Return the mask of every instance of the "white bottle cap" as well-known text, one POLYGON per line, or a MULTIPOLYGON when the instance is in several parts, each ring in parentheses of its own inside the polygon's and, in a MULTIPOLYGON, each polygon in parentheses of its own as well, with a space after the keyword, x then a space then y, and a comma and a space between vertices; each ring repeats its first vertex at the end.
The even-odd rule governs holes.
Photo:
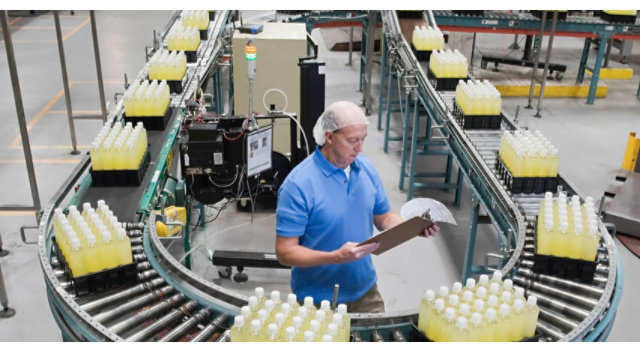
POLYGON ((314 304, 314 302, 313 297, 309 296, 308 296, 304 298, 304 306, 308 308, 306 309, 310 309, 314 304))
POLYGON ((493 294, 497 294, 498 293, 500 289, 500 285, 496 282, 493 282, 489 287, 489 292, 493 294))
POLYGON ((273 292, 272 290, 270 297, 274 304, 280 303, 281 299, 280 295, 280 291, 274 290, 273 292))
POLYGON ((261 322, 257 319, 255 319, 251 321, 251 331, 254 332, 259 332, 261 329, 261 322))
POLYGON ((331 305, 330 301, 326 300, 322 300, 321 302, 320 309, 324 311, 331 311, 331 305))
POLYGON ((333 336, 329 335, 330 334, 326 334, 322 336, 322 342, 333 342, 333 336))
POLYGON ((500 315, 503 316, 508 316, 510 311, 510 310, 509 306, 505 304, 501 304, 499 310, 500 315))
POLYGON ((74 205, 72 205, 68 207, 69 211, 70 214, 75 212, 77 211, 77 207, 74 205))
POLYGON ((456 293, 456 294, 462 291, 462 284, 460 282, 456 282, 453 284, 452 291, 452 292, 456 293))
POLYGON ((279 326, 281 326, 285 319, 285 315, 281 312, 279 312, 275 314, 274 319, 275 323, 279 326))
POLYGON ((487 309, 486 313, 485 313, 487 320, 495 320, 497 315, 496 310, 492 308, 488 308, 490 309, 487 309))
POLYGON ((444 286, 441 286, 439 289, 438 295, 441 297, 446 297, 447 295, 448 297, 449 291, 448 287, 444 286))
POLYGON ((347 305, 345 304, 339 304, 337 308, 338 313, 343 315, 344 317, 347 313, 347 305))
POLYGON ((303 321, 302 317, 298 316, 296 316, 292 318, 292 324, 296 329, 300 328, 303 322, 303 321))
POLYGON ((435 298, 435 292, 432 290, 426 290, 424 296, 424 298, 428 301, 433 301, 435 298))
POLYGON ((73 250, 80 248, 81 244, 79 239, 76 237, 71 239, 71 246, 73 250))
POLYGON ((313 342, 314 338, 314 333, 312 331, 308 330, 304 332, 304 342, 313 342))
POLYGON ((291 307, 289 303, 283 303, 280 307, 280 311, 286 316, 290 314, 291 312, 291 307))
POLYGON ((296 332, 294 327, 290 326, 285 329, 285 339, 288 340, 292 340, 295 338, 296 332))
POLYGON ((485 287, 479 287, 476 292, 476 295, 481 298, 484 299, 486 297, 487 293, 487 291, 485 287))
POLYGON ((318 332, 320 328, 320 323, 318 320, 314 319, 309 323, 310 330, 314 332, 318 332))
POLYGON ((251 308, 248 307, 250 306, 242 306, 244 307, 240 308, 240 313, 243 317, 248 319, 251 314, 251 308))
POLYGON ((514 300, 513 305, 515 311, 519 311, 524 308, 524 302, 522 299, 518 298, 514 300))
POLYGON ((487 300, 488 305, 492 307, 493 307, 497 306, 498 302, 498 300, 497 296, 493 295, 491 295, 487 300))
POLYGON ((257 314, 259 319, 261 323, 264 323, 266 320, 269 314, 266 310, 262 309, 260 309, 257 314))
POLYGON ((521 287, 515 287, 515 291, 514 296, 517 298, 524 298, 524 289, 521 287))
POLYGON ((260 287, 256 287, 254 291, 255 292, 255 296, 259 299, 262 299, 264 296, 264 288, 260 287))
POLYGON ((499 271, 494 271, 492 276, 492 280, 495 281, 502 281, 502 273, 499 271))
POLYGON ((88 211, 88 209, 91 209, 91 204, 87 202, 83 203, 83 211, 88 211))
POLYGON ((460 309, 459 307, 460 314, 465 315, 469 315, 470 311, 470 308, 468 304, 464 303, 462 304, 460 304, 460 309))
POLYGON ((236 316, 235 315, 234 322, 234 326, 239 327, 243 327, 244 325, 244 317, 240 315, 236 316))
POLYGON ((459 302, 459 297, 457 295, 453 294, 448 296, 448 304, 451 306, 457 306, 459 302))
POLYGON ((320 321, 318 322, 323 322, 325 320, 326 316, 326 312, 323 310, 317 310, 315 316, 315 320, 320 321))
POLYGON ((512 289, 513 287, 513 281, 510 279, 505 279, 503 283, 503 288, 508 289, 512 289))
POLYGON ((470 291, 465 291, 463 294, 462 300, 465 302, 471 302, 473 299, 473 293, 470 291))
POLYGON ((252 310, 256 308, 258 304, 258 298, 255 296, 250 296, 248 302, 248 303, 249 306, 252 310))
POLYGON ((287 300, 288 304, 292 307, 297 303, 297 297, 294 293, 290 293, 289 295, 288 293, 287 300))
POLYGON ((446 308, 445 313, 445 318, 450 320, 454 319, 455 315, 455 310, 452 308, 446 308))
POLYGON ((475 283, 476 285, 475 279, 471 278, 468 278, 466 281, 466 285, 464 286, 468 289, 472 289, 475 288, 475 283))
POLYGON ((326 332, 328 335, 335 336, 337 335, 338 327, 338 325, 334 323, 331 323, 327 325, 327 330, 326 332))
POLYGON ((476 299, 474 302, 474 306, 473 307, 474 311, 482 311, 484 308, 484 301, 480 299, 476 299))
POLYGON ((472 324, 476 325, 476 326, 481 324, 482 317, 480 313, 476 312, 471 315, 471 320, 472 324))
POLYGON ((302 318, 306 318, 308 313, 308 312, 307 308, 303 306, 298 309, 297 315, 302 318))
POLYGON ((435 304, 435 308, 439 311, 443 310, 445 306, 445 303, 443 299, 441 298, 440 298, 436 300, 435 304))
POLYGON ((278 325, 274 323, 272 323, 268 325, 267 329, 270 336, 277 334, 278 330, 278 325))
POLYGON ((269 313, 270 312, 275 308, 274 300, 273 302, 271 299, 264 301, 264 310, 269 313))
POLYGON ((458 317, 457 320, 456 326, 461 329, 466 329, 467 327, 467 319, 464 317, 458 317))
POLYGON ((343 322, 343 318, 342 314, 338 313, 335 313, 333 316, 333 320, 331 324, 328 325, 334 324, 337 326, 341 326, 343 322))
POLYGON ((537 297, 535 296, 529 296, 527 299, 527 305, 532 306, 538 305, 537 304, 537 297))
POLYGON ((510 296, 512 296, 510 292, 503 292, 501 296, 502 301, 505 302, 510 302, 512 297, 510 296))
POLYGON ((85 233, 86 240, 89 245, 95 245, 96 243, 96 237, 89 233, 85 233))

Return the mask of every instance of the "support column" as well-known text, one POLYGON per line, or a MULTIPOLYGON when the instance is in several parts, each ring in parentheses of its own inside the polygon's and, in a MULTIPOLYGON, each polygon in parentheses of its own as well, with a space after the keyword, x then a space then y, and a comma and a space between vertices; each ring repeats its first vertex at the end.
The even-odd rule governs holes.
POLYGON ((583 83, 586 67, 586 65, 588 60, 590 47, 592 42, 592 38, 585 38, 585 43, 583 49, 577 77, 577 83, 583 83))
POLYGON ((600 44, 598 48, 598 52, 596 57, 595 64, 593 68, 592 77, 587 100, 587 104, 592 105, 595 99, 595 95, 599 78, 600 71, 606 48, 606 43, 609 39, 611 35, 608 33, 602 33, 600 36, 600 44))
POLYGON ((467 278, 473 274, 472 270, 473 262, 473 257, 477 232, 477 227, 480 204, 475 194, 472 199, 473 206, 471 215, 470 219, 469 236, 467 240, 462 274, 461 278, 461 282, 465 282, 467 278))

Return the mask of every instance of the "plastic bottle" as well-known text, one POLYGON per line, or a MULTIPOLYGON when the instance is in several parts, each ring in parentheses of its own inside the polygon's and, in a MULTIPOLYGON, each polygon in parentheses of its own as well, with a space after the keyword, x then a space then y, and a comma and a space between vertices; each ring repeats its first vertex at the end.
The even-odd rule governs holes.
POLYGON ((308 331, 312 332, 314 336, 314 341, 318 342, 321 338, 321 331, 320 333, 321 324, 318 320, 314 319, 310 321, 308 331))
POLYGON ((449 290, 448 287, 444 286, 441 286, 438 291, 437 299, 438 298, 446 299, 447 298, 449 294, 449 290))
POLYGON ((101 271, 103 268, 99 255, 96 238, 91 233, 85 235, 87 242, 86 246, 83 252, 84 253, 85 265, 87 269, 87 273, 93 273, 101 271))
POLYGON ((524 330, 523 334, 525 338, 534 336, 535 334, 537 319, 538 319, 539 309, 537 306, 537 296, 529 296, 526 304, 524 310, 524 330))
POLYGON ((320 310, 324 311, 326 316, 326 320, 329 322, 332 320, 333 312, 332 308, 331 310, 331 305, 330 301, 326 300, 322 300, 324 301, 321 301, 320 310))
POLYGON ((308 312, 311 317, 315 316, 316 308, 314 305, 314 301, 313 297, 309 296, 308 296, 304 298, 304 307, 306 307, 308 312))
POLYGON ((277 325, 278 329, 281 329, 284 325, 285 319, 286 319, 285 315, 281 312, 277 312, 279 313, 274 314, 273 322, 277 325))
POLYGON ((440 329, 444 317, 445 311, 445 301, 441 298, 436 299, 433 311, 431 315, 432 319, 428 321, 424 333, 430 340, 435 341, 439 339, 440 329))
POLYGON ((133 261, 131 247, 131 243, 129 238, 126 234, 125 229, 119 228, 116 233, 117 234, 115 240, 115 246, 117 250, 118 262, 122 265, 127 265, 132 263, 133 261))
POLYGON ((501 287, 500 283, 496 282, 492 282, 489 286, 489 291, 488 289, 490 295, 494 295, 498 296, 500 293, 500 287, 501 287))
POLYGON ((73 277, 77 277, 84 276, 88 272, 84 253, 80 243, 80 240, 76 238, 72 238, 70 247, 69 254, 66 258, 73 277))
POLYGON ((467 341, 472 342, 478 342, 482 340, 483 329, 482 322, 482 316, 479 312, 474 312, 471 316, 470 323, 468 327, 468 337, 467 341))
POLYGON ((509 305, 501 304, 499 307, 498 319, 497 330, 496 328, 497 333, 495 335, 496 341, 508 341, 511 335, 510 329, 512 328, 511 324, 510 311, 509 305))
POLYGON ((265 340, 264 335, 262 332, 262 325, 258 319, 255 319, 251 321, 250 329, 247 335, 247 339, 245 339, 249 342, 264 342, 265 340))
POLYGON ((459 301, 459 296, 455 294, 450 294, 452 295, 449 295, 447 302, 448 307, 451 307, 457 309, 458 306, 460 302, 459 301))
POLYGON ((473 304, 472 309, 472 314, 474 313, 478 313, 482 315, 483 312, 484 314, 485 308, 485 303, 484 301, 480 299, 476 299, 473 304))
POLYGON ((286 328, 285 331, 283 342, 295 342, 296 340, 296 331, 294 327, 290 326, 286 328))
POLYGON ((331 323, 327 325, 326 331, 326 335, 328 335, 332 337, 333 341, 337 342, 341 342, 338 337, 338 325, 335 324, 335 323, 331 323))
POLYGON ((336 312, 333 316, 331 325, 332 324, 336 326, 337 328, 336 338, 336 342, 348 342, 349 339, 348 336, 345 336, 342 326, 343 326, 343 318, 341 314, 336 312))
POLYGON ((426 290, 423 298, 421 301, 419 310, 418 321, 418 327, 421 331, 425 332, 432 312, 435 305, 435 292, 431 290, 426 290))
POLYGON ((458 314, 458 316, 461 316, 466 318, 470 318, 471 314, 471 309, 469 304, 463 303, 459 305, 458 314))
POLYGON ((516 298, 513 303, 511 314, 510 341, 521 341, 524 337, 523 330, 524 332, 525 315, 524 302, 525 301, 519 298, 516 298))
POLYGON ((489 278, 487 275, 483 274, 479 276, 479 279, 475 289, 477 293, 479 289, 480 288, 482 287, 486 289, 488 288, 489 278))
POLYGON ((327 325, 329 321, 326 316, 326 315, 325 311, 321 310, 317 310, 315 316, 313 320, 317 321, 320 325, 320 327, 317 333, 318 336, 321 336, 324 332, 324 331, 323 327, 327 325))
POLYGON ((511 292, 507 291, 502 291, 502 293, 500 299, 500 303, 502 304, 506 304, 507 306, 511 306, 512 302, 512 296, 511 292))
POLYGON ((476 297, 480 298, 478 299, 486 300, 487 298, 487 289, 484 287, 479 287, 476 292, 476 297))
POLYGON ((467 319, 464 317, 458 317, 456 321, 456 325, 452 332, 451 341, 454 342, 466 342, 470 339, 469 338, 467 323, 467 319))
POLYGON ((482 342, 488 342, 499 341, 495 338, 497 330, 497 323, 496 311, 492 308, 488 308, 485 315, 483 331, 481 339, 482 342))
POLYGON ((232 342, 242 342, 246 341, 246 337, 244 335, 244 329, 245 325, 244 321, 244 317, 240 315, 236 316, 235 316, 234 320, 234 324, 230 330, 230 337, 232 342))
POLYGON ((324 334, 324 336, 323 334, 320 342, 333 342, 334 340, 333 336, 326 334, 324 334))
POLYGON ((303 320, 300 316, 296 316, 292 318, 291 325, 295 330, 296 336, 296 341, 302 341, 304 331, 302 328, 303 320))
POLYGON ((491 295, 487 298, 485 307, 488 311, 489 308, 496 310, 497 313, 499 306, 499 301, 496 295, 491 295))
POLYGON ((277 324, 273 323, 272 323, 267 326, 267 329, 266 342, 277 342, 280 340, 278 330, 279 332, 277 324))
POLYGON ((452 341, 452 335, 453 329, 455 325, 455 309, 450 307, 445 309, 445 313, 442 325, 441 326, 439 335, 439 339, 435 340, 438 342, 448 342, 452 341))
POLYGON ((303 342, 314 342, 316 337, 315 338, 315 334, 312 331, 308 330, 303 333, 303 342))
POLYGON ((462 293, 462 303, 465 303, 471 306, 473 303, 473 292, 471 291, 467 291, 462 293))
MULTIPOLYGON (((275 313, 275 306, 274 302, 270 299, 266 299, 264 304, 263 306, 263 310, 265 310, 267 314, 266 322, 267 325, 273 322, 273 320, 275 313)), ((265 325, 264 322, 263 325, 265 325)))

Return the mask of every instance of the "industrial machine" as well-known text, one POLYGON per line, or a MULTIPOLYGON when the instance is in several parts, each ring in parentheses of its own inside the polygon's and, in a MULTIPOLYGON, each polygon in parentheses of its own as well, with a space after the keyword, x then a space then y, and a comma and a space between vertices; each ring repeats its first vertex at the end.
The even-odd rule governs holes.
MULTIPOLYGON (((88 170, 91 162, 87 155, 62 186, 44 212, 40 226, 39 257, 44 275, 51 312, 66 341, 227 341, 231 322, 249 298, 202 278, 189 269, 189 225, 177 235, 163 238, 157 235, 155 223, 163 218, 155 212, 166 203, 166 184, 170 174, 181 175, 187 195, 187 208, 191 211, 194 199, 207 205, 223 198, 274 194, 282 179, 280 172, 298 163, 298 153, 293 152, 281 168, 278 154, 267 148, 271 131, 269 127, 258 127, 258 121, 285 118, 290 120, 292 137, 302 128, 293 128, 295 117, 272 109, 263 115, 250 113, 240 116, 222 116, 222 110, 213 115, 191 104, 200 97, 197 93, 212 76, 218 82, 222 69, 221 62, 232 25, 229 11, 220 11, 209 24, 208 37, 198 49, 196 62, 187 64, 184 93, 171 95, 172 114, 165 130, 148 132, 152 165, 139 188, 92 188, 88 170), (125 226, 131 239, 134 262, 138 263, 135 283, 79 296, 52 253, 54 209, 94 202, 103 198, 118 211, 117 218, 126 220, 125 226), (178 260, 168 251, 167 241, 183 240, 186 257, 178 260), (250 153, 262 148, 263 137, 269 154, 262 162, 252 163, 250 153)), ((541 308, 537 329, 539 341, 604 340, 612 326, 622 289, 621 263, 610 235, 602 222, 597 225, 602 237, 594 282, 586 284, 532 272, 532 227, 540 197, 512 195, 491 168, 499 140, 499 131, 464 131, 455 121, 450 108, 452 96, 434 89, 401 33, 395 11, 382 11, 381 16, 385 30, 384 64, 391 51, 390 67, 412 77, 405 77, 410 92, 438 125, 442 126, 446 142, 468 180, 474 194, 476 217, 480 203, 503 235, 510 234, 498 269, 516 284, 526 289, 526 294, 538 297, 541 308)), ((351 340, 400 341, 411 340, 412 323, 417 322, 417 304, 415 311, 373 314, 352 313, 351 340)), ((119 123, 124 108, 122 100, 108 118, 111 123, 119 123)), ((501 129, 516 129, 515 125, 506 114, 501 129)), ((292 19, 312 21, 317 12, 292 19)), ((225 106, 215 91, 215 109, 225 106)), ((571 194, 575 193, 565 179, 560 184, 571 194)), ((296 138, 291 138, 291 147, 299 151, 296 138)), ((167 27, 168 32, 177 22, 177 15, 167 27)), ((144 68, 137 79, 144 79, 146 72, 144 68)), ((187 211, 188 225, 191 212, 187 211)))

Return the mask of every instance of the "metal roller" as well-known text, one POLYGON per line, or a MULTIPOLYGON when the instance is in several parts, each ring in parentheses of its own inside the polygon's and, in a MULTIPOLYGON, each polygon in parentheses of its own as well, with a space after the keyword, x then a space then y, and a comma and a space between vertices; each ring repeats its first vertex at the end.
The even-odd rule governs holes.
POLYGON ((540 320, 539 319, 536 325, 536 329, 541 332, 550 339, 554 341, 557 341, 561 339, 565 336, 565 334, 559 331, 540 320))
POLYGON ((559 315, 546 309, 542 307, 539 307, 539 312, 540 310, 539 316, 550 323, 554 323, 552 325, 561 327, 563 331, 567 332, 572 330, 576 328, 580 323, 571 320, 564 316, 559 315))
POLYGON ((185 295, 181 293, 173 296, 146 309, 139 311, 134 315, 122 321, 116 323, 108 328, 115 333, 119 334, 128 329, 138 324, 158 316, 168 310, 177 306, 185 300, 185 295))
POLYGON ((138 280, 141 281, 145 281, 151 278, 158 276, 157 270, 151 269, 140 273, 138 273, 138 280))
POLYGON ((405 342, 407 341, 405 337, 400 330, 401 329, 395 328, 391 330, 391 340, 395 342, 405 342))
POLYGON ((205 341, 209 339, 213 334, 217 332, 221 332, 227 330, 226 322, 229 316, 223 313, 219 315, 197 335, 191 340, 192 342, 205 341))
POLYGON ((143 245, 143 241, 142 237, 136 237, 134 238, 130 238, 130 241, 132 246, 137 245, 143 245))
POLYGON ((159 342, 170 342, 178 340, 181 337, 186 334, 194 327, 199 323, 206 319, 211 315, 211 311, 209 307, 204 307, 198 311, 178 326, 173 329, 159 340, 159 342))
MULTIPOLYGON (((597 300, 586 297, 581 296, 574 293, 570 292, 557 288, 531 280, 527 280, 529 281, 529 290, 533 290, 554 296, 563 300, 581 305, 590 309, 592 309, 597 306, 598 302, 597 300)), ((518 281, 525 280, 524 278, 516 277, 514 277, 514 282, 518 279, 518 281)))
POLYGON ((132 253, 136 254, 145 252, 144 251, 144 248, 141 246, 132 246, 131 249, 132 253))
POLYGON ((350 336, 351 342, 363 342, 361 335, 359 332, 359 331, 356 330, 351 332, 351 338, 350 336))
POLYGON ((188 315, 197 305, 197 301, 190 301, 177 308, 178 309, 173 309, 166 315, 157 320, 148 326, 128 337, 125 340, 129 342, 135 342, 144 341, 148 339, 153 336, 161 330, 169 326, 184 315, 188 315))
POLYGON ((86 311, 91 311, 96 309, 116 302, 122 300, 135 294, 148 291, 164 283, 164 279, 160 278, 156 278, 147 282, 142 283, 130 288, 125 289, 114 293, 108 296, 88 302, 79 306, 86 311))
POLYGON ((143 253, 138 253, 133 255, 134 262, 139 262, 146 261, 147 259, 146 255, 143 253))
POLYGON ((524 268, 519 268, 517 272, 519 276, 520 275, 530 278, 531 280, 544 282, 552 285, 561 287, 569 289, 573 291, 579 291, 582 293, 598 298, 603 294, 604 290, 600 288, 585 284, 579 283, 574 281, 563 279, 548 275, 542 274, 535 274, 532 270, 524 268))
POLYGON ((228 330, 224 332, 216 339, 215 338, 215 342, 230 342, 230 331, 228 330))
POLYGON ((144 262, 138 262, 137 265, 137 270, 140 271, 144 271, 148 270, 152 268, 151 264, 147 261, 142 261, 144 262))
POLYGON ((159 289, 141 296, 130 301, 124 304, 118 306, 111 310, 106 311, 96 315, 92 318, 100 323, 104 323, 115 318, 142 306, 148 304, 152 302, 158 298, 161 298, 173 292, 174 288, 168 285, 159 289))
POLYGON ((371 334, 371 341, 374 342, 383 342, 385 341, 382 335, 379 330, 373 330, 371 334))
POLYGON ((585 310, 581 308, 570 305, 564 302, 559 301, 539 292, 528 290, 527 295, 537 297, 538 304, 544 306, 552 308, 557 311, 561 313, 570 315, 579 319, 582 321, 588 317, 589 311, 585 310))

